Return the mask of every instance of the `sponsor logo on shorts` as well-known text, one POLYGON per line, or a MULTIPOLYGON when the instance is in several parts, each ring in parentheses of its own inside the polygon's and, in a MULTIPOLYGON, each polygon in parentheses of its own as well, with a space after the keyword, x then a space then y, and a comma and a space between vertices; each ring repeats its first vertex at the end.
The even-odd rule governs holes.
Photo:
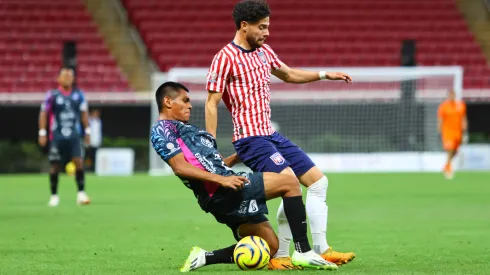
POLYGON ((256 200, 251 200, 249 205, 248 212, 250 213, 254 213, 258 211, 259 209, 257 205, 257 204, 256 200))
POLYGON ((281 165, 285 163, 285 160, 283 156, 278 152, 274 153, 274 154, 270 156, 270 159, 277 165, 281 165))
POLYGON ((247 200, 245 200, 241 202, 239 211, 237 212, 242 215, 243 215, 247 213, 247 208, 248 210, 249 201, 247 200))

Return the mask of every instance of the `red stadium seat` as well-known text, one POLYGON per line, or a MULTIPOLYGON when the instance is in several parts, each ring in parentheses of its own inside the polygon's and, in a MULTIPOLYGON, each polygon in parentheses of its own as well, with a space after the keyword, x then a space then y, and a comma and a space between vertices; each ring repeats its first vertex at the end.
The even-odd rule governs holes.
MULTIPOLYGON (((375 1, 355 0, 336 1, 332 0, 268 0, 272 12, 269 42, 282 60, 292 66, 399 66, 401 41, 405 39, 414 39, 418 41, 417 56, 420 65, 460 65, 472 72, 470 77, 465 75, 465 88, 490 88, 490 70, 479 46, 475 41, 453 0, 379 0, 375 1)), ((211 0, 205 1, 183 0, 176 1, 148 0, 123 0, 130 19, 140 32, 153 58, 163 71, 176 66, 190 67, 194 66, 205 67, 209 66, 213 55, 233 38, 234 27, 230 14, 235 1, 211 0)))
POLYGON ((76 40, 77 44, 79 72, 78 76, 80 85, 86 92, 97 91, 126 91, 130 90, 128 83, 98 33, 97 27, 81 1, 41 0, 0 0, 0 53, 0 76, 0 92, 41 92, 56 86, 55 78, 61 64, 62 42, 68 40, 76 40))

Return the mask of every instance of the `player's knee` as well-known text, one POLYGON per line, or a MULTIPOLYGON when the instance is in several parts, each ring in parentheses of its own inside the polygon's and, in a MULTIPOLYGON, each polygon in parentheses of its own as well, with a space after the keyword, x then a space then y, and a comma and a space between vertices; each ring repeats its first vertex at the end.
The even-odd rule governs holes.
POLYGON ((50 174, 55 174, 59 173, 59 166, 56 164, 51 164, 49 171, 50 174))
POLYGON ((292 194, 290 195, 301 195, 301 189, 300 184, 298 180, 295 176, 291 175, 284 175, 282 180, 284 189, 286 190, 284 191, 292 194))

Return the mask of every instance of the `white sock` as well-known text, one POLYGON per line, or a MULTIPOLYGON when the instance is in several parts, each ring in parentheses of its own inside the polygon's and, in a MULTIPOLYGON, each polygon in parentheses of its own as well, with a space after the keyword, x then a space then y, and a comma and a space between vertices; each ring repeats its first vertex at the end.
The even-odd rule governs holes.
POLYGON ((313 249, 316 253, 320 254, 326 251, 329 247, 326 234, 327 229, 328 207, 326 203, 327 190, 328 184, 328 180, 326 175, 312 185, 307 189, 306 208, 307 215, 309 219, 309 223, 312 237, 313 245, 313 249))
POLYGON ((286 257, 290 256, 289 250, 290 248, 290 243, 292 239, 292 233, 287 219, 285 213, 282 199, 277 213, 278 229, 277 233, 278 235, 279 244, 277 253, 274 256, 274 258, 281 257, 286 257))

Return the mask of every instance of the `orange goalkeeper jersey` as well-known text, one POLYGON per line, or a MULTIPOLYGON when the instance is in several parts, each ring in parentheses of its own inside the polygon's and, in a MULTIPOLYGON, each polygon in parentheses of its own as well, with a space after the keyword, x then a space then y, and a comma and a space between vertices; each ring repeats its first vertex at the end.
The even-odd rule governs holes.
POLYGON ((460 101, 452 101, 446 100, 439 105, 438 116, 442 123, 441 128, 442 136, 455 137, 461 137, 463 130, 463 121, 466 116, 466 106, 464 102, 460 101))

